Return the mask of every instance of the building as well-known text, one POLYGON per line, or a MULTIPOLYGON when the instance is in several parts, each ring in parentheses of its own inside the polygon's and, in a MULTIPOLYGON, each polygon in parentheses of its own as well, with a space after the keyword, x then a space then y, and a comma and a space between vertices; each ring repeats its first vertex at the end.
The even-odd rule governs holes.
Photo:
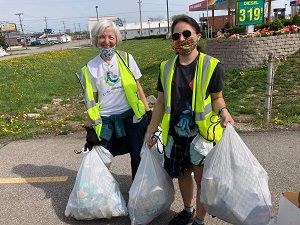
MULTIPOLYGON (((109 16, 105 17, 100 17, 99 20, 102 19, 106 19, 114 21, 119 27, 122 37, 123 40, 131 39, 136 38, 142 36, 150 36, 154 35, 167 34, 168 32, 168 25, 166 20, 162 21, 153 21, 143 22, 142 25, 142 33, 141 31, 141 27, 140 23, 124 23, 126 22, 120 20, 117 16, 109 16)), ((93 27, 97 22, 97 17, 89 17, 88 20, 88 28, 91 39, 91 31, 93 27)))
POLYGON ((300 14, 300 0, 292 0, 290 1, 291 11, 291 15, 292 17, 296 15, 296 14, 300 14))
POLYGON ((168 32, 168 25, 167 21, 149 21, 147 22, 143 22, 142 25, 142 30, 141 28, 141 24, 139 23, 128 23, 123 25, 120 29, 122 36, 123 40, 131 39, 139 37, 144 36, 166 35, 168 32))
MULTIPOLYGON (((217 31, 223 28, 224 28, 225 24, 229 22, 230 22, 231 25, 234 25, 235 23, 235 18, 234 16, 230 17, 230 21, 228 20, 228 16, 226 15, 222 15, 220 16, 208 17, 209 26, 212 27, 213 24, 214 31, 217 31)), ((203 29, 207 28, 207 18, 205 17, 200 17, 200 26, 201 30, 205 30, 203 29)))
POLYGON ((276 18, 285 18, 285 13, 286 9, 284 8, 275 8, 277 9, 273 9, 275 19, 276 18))
POLYGON ((104 19, 113 20, 113 21, 118 19, 118 17, 116 16, 107 16, 103 17, 98 17, 98 18, 97 20, 97 17, 89 17, 88 20, 88 29, 90 37, 91 40, 92 34, 91 36, 91 31, 94 26, 97 22, 97 21, 101 19, 104 19))

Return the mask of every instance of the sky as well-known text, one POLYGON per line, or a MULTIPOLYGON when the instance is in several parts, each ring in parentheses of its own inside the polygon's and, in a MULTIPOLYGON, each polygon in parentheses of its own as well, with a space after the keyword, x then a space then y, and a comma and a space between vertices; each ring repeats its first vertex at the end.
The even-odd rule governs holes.
MULTIPOLYGON (((21 16, 24 33, 41 32, 46 27, 45 16, 47 23, 47 27, 54 30, 54 32, 63 32, 64 28, 69 29, 72 31, 87 30, 87 17, 96 17, 96 6, 98 6, 98 13, 99 17, 104 16, 117 16, 128 23, 133 22, 139 22, 140 18, 138 0, 0 0, 0 23, 7 21, 11 23, 16 23, 19 30, 20 27, 19 16, 14 14, 23 13, 21 16)), ((148 21, 149 18, 156 18, 167 19, 167 9, 166 5, 167 0, 141 0, 141 8, 142 20, 143 22, 148 21)), ((188 6, 198 2, 201 0, 168 0, 169 12, 169 17, 180 14, 186 14, 197 20, 204 13, 206 17, 206 12, 188 12, 188 6)), ((284 8, 287 3, 287 12, 290 12, 289 0, 277 0, 272 3, 272 8, 284 8)), ((214 15, 227 14, 223 11, 217 11, 214 15)))

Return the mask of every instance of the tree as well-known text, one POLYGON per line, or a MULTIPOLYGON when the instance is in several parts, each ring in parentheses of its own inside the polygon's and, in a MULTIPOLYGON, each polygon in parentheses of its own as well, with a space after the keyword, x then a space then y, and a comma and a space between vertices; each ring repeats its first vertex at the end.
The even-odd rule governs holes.
POLYGON ((5 39, 5 37, 1 31, 0 32, 0 46, 4 47, 2 48, 6 50, 8 47, 9 46, 5 39))
POLYGON ((272 31, 276 31, 282 29, 284 26, 279 19, 277 19, 273 21, 270 25, 270 30, 272 31))
POLYGON ((175 15, 171 17, 172 22, 178 18, 184 16, 188 16, 185 14, 177 14, 179 15, 175 15))

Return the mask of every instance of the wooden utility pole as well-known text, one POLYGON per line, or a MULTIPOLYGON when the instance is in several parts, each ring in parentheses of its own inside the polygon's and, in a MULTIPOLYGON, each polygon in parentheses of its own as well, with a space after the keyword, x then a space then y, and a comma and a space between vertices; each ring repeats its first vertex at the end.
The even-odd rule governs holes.
POLYGON ((266 22, 270 23, 271 21, 271 0, 268 0, 268 21, 266 22))
POLYGON ((140 22, 140 36, 144 36, 142 34, 142 20, 141 9, 141 5, 142 1, 140 0, 137 2, 139 4, 139 8, 140 22))
POLYGON ((22 24, 21 15, 23 15, 23 13, 16 13, 15 15, 19 16, 19 20, 22 33, 23 35, 24 33, 22 24))

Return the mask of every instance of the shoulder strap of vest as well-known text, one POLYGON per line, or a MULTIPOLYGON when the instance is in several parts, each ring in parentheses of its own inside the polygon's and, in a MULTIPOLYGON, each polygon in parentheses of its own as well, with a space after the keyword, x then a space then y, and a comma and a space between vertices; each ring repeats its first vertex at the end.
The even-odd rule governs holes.
POLYGON ((129 66, 129 53, 122 51, 120 51, 116 50, 116 53, 119 57, 125 66, 126 66, 128 70, 131 74, 134 79, 135 81, 136 79, 131 70, 129 66), (125 57, 125 61, 124 59, 125 57))
POLYGON ((162 62, 160 66, 160 70, 161 74, 160 74, 162 86, 163 86, 164 89, 164 87, 167 82, 168 76, 170 72, 171 68, 172 70, 172 65, 174 68, 174 65, 177 59, 177 56, 175 56, 175 57, 168 60, 162 62))
POLYGON ((84 89, 84 85, 82 80, 81 79, 80 74, 81 76, 82 70, 83 68, 87 67, 87 63, 86 65, 76 72, 75 75, 77 78, 82 88, 83 89, 84 89))
POLYGON ((116 50, 116 54, 118 54, 118 57, 119 55, 125 65, 128 67, 129 67, 129 54, 128 53, 124 51, 120 51, 116 50))

